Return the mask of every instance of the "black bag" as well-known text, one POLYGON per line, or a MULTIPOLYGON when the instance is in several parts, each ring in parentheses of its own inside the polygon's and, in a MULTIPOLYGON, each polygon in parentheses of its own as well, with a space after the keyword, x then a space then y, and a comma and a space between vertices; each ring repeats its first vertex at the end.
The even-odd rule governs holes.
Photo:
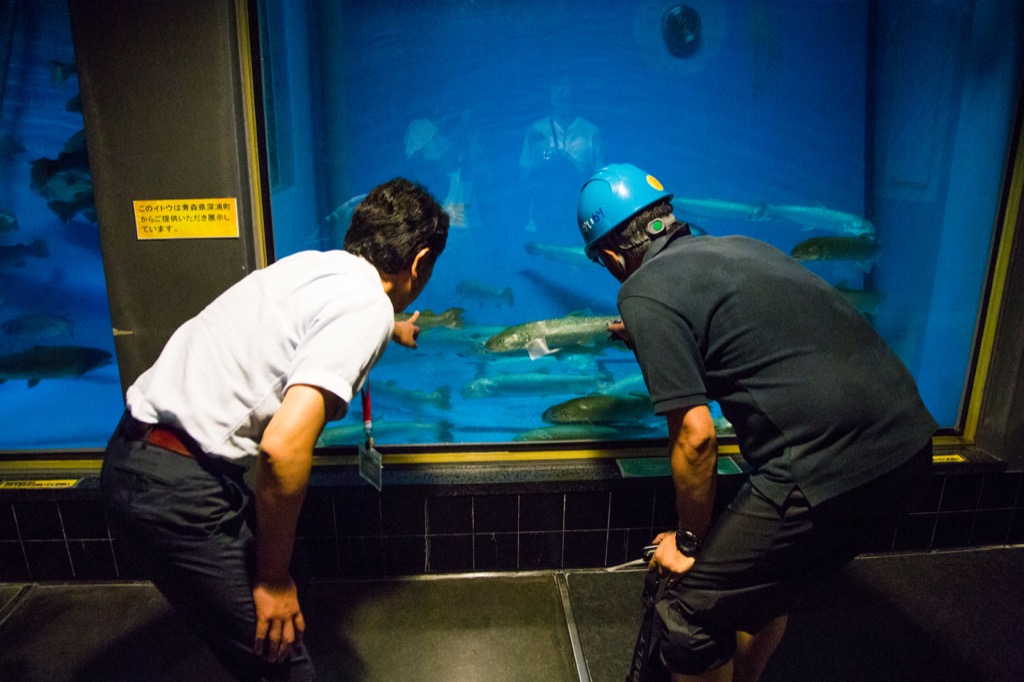
POLYGON ((645 613, 637 638, 630 670, 626 678, 626 682, 670 682, 670 674, 661 662, 656 639, 655 626, 657 619, 655 608, 661 586, 661 582, 656 572, 648 571, 645 576, 642 597, 645 613))

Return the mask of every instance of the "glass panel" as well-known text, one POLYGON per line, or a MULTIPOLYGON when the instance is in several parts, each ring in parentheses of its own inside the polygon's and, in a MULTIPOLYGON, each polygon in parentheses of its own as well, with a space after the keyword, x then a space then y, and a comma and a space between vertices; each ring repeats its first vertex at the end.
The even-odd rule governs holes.
POLYGON ((104 280, 67 5, 61 0, 0 3, 0 76, 2 104, 0 108, 0 411, 4 425, 0 450, 103 448, 123 406, 104 280))
MULTIPOLYGON (((947 428, 957 424, 997 210, 1021 66, 1022 6, 1014 0, 918 0, 896 3, 861 0, 594 0, 583 3, 564 0, 287 3, 265 0, 263 16, 276 257, 307 248, 339 248, 352 208, 371 187, 399 174, 421 181, 449 208, 453 219, 449 245, 417 307, 429 323, 416 352, 392 347, 373 374, 377 436, 381 443, 475 443, 547 438, 609 440, 663 435, 664 426, 643 403, 644 386, 632 354, 585 330, 592 317, 615 316, 616 281, 583 257, 574 215, 582 180, 604 162, 631 162, 653 173, 675 196, 675 212, 712 235, 741 234, 758 238, 803 258, 806 266, 846 293, 911 369, 933 414, 947 428), (508 327, 553 318, 577 329, 577 341, 560 341, 558 351, 532 359, 526 351, 498 352, 486 342, 508 327), (585 419, 583 409, 606 410, 615 417, 585 419)), ((329 442, 357 442, 362 426, 353 418, 327 429, 329 442)))

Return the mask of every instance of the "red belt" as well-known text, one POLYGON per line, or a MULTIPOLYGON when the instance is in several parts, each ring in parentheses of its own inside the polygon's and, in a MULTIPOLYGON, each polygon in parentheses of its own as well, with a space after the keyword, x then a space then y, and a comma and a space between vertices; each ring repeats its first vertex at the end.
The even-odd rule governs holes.
POLYGON ((149 444, 166 449, 187 457, 193 457, 192 453, 174 428, 160 424, 156 424, 150 428, 145 440, 149 444))

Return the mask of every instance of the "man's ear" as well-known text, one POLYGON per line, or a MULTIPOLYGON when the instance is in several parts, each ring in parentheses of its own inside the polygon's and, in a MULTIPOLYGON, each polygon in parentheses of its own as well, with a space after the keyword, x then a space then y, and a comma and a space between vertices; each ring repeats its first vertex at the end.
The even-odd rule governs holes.
POLYGON ((410 271, 413 278, 419 278, 425 269, 429 269, 432 265, 433 255, 429 247, 425 247, 420 250, 414 258, 410 271))

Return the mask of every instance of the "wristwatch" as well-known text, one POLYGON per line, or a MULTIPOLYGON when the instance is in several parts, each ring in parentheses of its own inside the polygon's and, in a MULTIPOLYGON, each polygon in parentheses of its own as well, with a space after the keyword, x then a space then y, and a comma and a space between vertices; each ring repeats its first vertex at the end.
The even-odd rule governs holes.
POLYGON ((679 552, 685 556, 692 557, 696 554, 702 543, 700 539, 690 530, 683 529, 676 532, 676 545, 679 552))

